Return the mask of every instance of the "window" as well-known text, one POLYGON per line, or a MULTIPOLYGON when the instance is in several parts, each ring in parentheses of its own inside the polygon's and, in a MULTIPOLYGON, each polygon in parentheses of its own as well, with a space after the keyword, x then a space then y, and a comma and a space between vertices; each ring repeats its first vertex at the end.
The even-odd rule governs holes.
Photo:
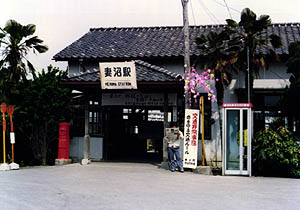
POLYGON ((124 108, 123 109, 123 118, 124 120, 128 120, 129 119, 129 115, 132 113, 132 109, 124 108))
MULTIPOLYGON (((162 121, 163 123, 164 119, 164 112, 160 110, 148 110, 148 121, 162 121)), ((168 122, 171 122, 172 120, 172 113, 170 112, 168 112, 168 122)))
POLYGON ((89 102, 89 134, 92 135, 96 136, 99 135, 103 135, 102 116, 102 111, 101 106, 100 106, 98 101, 96 100, 92 100, 90 101, 89 102))
POLYGON ((278 93, 280 92, 257 92, 255 93, 253 98, 254 110, 254 132, 268 128, 273 124, 283 125, 287 125, 287 119, 283 117, 281 110, 280 111, 281 107, 278 104, 282 98, 282 94, 278 93))
POLYGON ((148 110, 148 121, 164 121, 164 113, 159 110, 148 110))

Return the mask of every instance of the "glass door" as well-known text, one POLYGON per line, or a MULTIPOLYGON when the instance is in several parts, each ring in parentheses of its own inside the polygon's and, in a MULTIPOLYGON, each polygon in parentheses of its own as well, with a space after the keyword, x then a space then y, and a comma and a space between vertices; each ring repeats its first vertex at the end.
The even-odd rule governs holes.
POLYGON ((250 161, 249 162, 250 152, 250 133, 248 132, 248 128, 250 124, 250 117, 247 115, 251 113, 250 109, 246 108, 234 109, 236 108, 227 108, 224 112, 223 125, 225 125, 223 128, 223 161, 224 159, 223 165, 224 171, 223 169, 223 174, 234 175, 249 175, 250 161))
POLYGON ((239 149, 240 151, 240 145, 238 140, 240 123, 240 115, 239 110, 227 110, 227 114, 226 123, 227 125, 225 129, 226 129, 226 154, 225 152, 226 158, 226 170, 239 171, 240 169, 240 154, 239 149))

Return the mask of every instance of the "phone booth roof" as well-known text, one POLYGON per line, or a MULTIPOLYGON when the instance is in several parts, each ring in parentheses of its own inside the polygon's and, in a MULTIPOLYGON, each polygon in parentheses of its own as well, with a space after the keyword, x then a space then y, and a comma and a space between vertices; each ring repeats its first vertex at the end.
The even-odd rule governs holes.
POLYGON ((224 108, 251 108, 254 106, 250 103, 223 103, 222 106, 224 108))

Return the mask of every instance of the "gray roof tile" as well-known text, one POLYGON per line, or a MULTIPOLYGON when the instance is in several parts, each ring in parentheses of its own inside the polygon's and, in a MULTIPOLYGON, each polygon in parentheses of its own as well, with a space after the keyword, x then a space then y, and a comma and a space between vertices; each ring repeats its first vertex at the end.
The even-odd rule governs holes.
MULTIPOLYGON (((181 76, 178 74, 169 71, 165 69, 155 65, 152 65, 146 62, 139 60, 135 60, 136 68, 136 77, 138 82, 177 82, 181 80, 181 76)), ((100 80, 99 69, 95 69, 91 70, 88 70, 84 73, 77 74, 69 76, 67 79, 63 79, 62 81, 65 82, 100 82, 100 80)))
MULTIPOLYGON (((105 59, 140 59, 152 57, 172 57, 183 56, 184 51, 183 32, 183 27, 144 27, 122 28, 93 28, 79 39, 59 52, 54 57, 55 60, 85 59, 94 59, 98 60, 105 59)), ((300 39, 300 27, 299 23, 288 23, 284 24, 272 24, 272 26, 267 29, 267 34, 269 35, 273 33, 282 37, 283 43, 283 47, 275 50, 279 55, 288 53, 288 45, 293 42, 300 39)), ((202 55, 200 50, 198 50, 194 41, 196 37, 203 33, 206 34, 212 31, 222 31, 225 25, 206 25, 202 26, 192 26, 189 28, 190 32, 190 56, 197 56, 202 55)), ((266 54, 269 51, 265 48, 260 48, 258 52, 266 54)))

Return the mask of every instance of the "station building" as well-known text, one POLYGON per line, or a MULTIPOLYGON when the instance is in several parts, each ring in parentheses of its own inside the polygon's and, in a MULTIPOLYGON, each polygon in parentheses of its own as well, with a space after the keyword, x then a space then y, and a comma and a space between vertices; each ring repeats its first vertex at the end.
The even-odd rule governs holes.
MULTIPOLYGON (((92 28, 80 38, 54 55, 53 60, 68 62, 68 79, 64 80, 62 84, 73 89, 74 100, 72 125, 71 130, 70 155, 74 161, 82 159, 87 154, 92 161, 109 160, 117 160, 158 161, 165 160, 167 157, 163 140, 164 130, 172 122, 178 122, 182 127, 184 114, 184 102, 183 93, 184 83, 182 79, 184 70, 184 48, 183 27, 168 26, 170 27, 132 27, 110 28, 92 28), (134 62, 136 70, 137 89, 128 90, 118 89, 101 89, 99 70, 99 63, 112 63, 114 62, 134 62), (84 144, 84 136, 89 136, 89 144, 84 144)), ((266 54, 270 68, 261 70, 259 75, 254 81, 254 96, 252 101, 254 112, 254 131, 264 128, 281 115, 277 104, 283 95, 284 89, 289 83, 290 75, 285 72, 287 68, 284 62, 288 55, 288 45, 300 39, 300 23, 290 23, 288 24, 273 24, 267 30, 267 35, 274 34, 281 36, 283 44, 282 48, 274 49, 283 62, 277 61, 268 56, 269 48, 258 48, 257 53, 266 54)), ((222 161, 222 145, 220 129, 220 118, 217 104, 208 100, 207 95, 203 92, 205 98, 205 146, 208 165, 220 166, 222 161)), ((211 31, 218 32, 224 29, 225 25, 207 25, 203 26, 189 26, 191 64, 199 71, 205 62, 205 56, 197 47, 194 41, 196 37, 211 31)), ((224 103, 235 103, 246 102, 247 94, 244 81, 244 72, 234 73, 232 82, 225 91, 224 103)), ((201 142, 199 148, 198 159, 201 160, 201 142)))

